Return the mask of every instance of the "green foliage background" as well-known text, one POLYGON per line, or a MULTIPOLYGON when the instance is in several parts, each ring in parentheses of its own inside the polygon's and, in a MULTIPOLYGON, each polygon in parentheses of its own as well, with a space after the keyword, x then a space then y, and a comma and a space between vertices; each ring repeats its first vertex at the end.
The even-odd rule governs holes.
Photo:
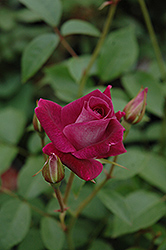
MULTIPOLYGON (((0 88, 0 175, 11 168, 18 170, 17 185, 17 190, 7 190, 3 188, 3 177, 2 179, 0 197, 0 250, 34 250, 63 250, 68 249, 65 235, 59 226, 58 214, 53 211, 59 208, 50 186, 45 182, 40 174, 33 178, 32 177, 43 165, 40 139, 33 129, 32 121, 36 100, 42 97, 54 101, 63 106, 77 98, 80 91, 80 83, 102 31, 107 15, 109 7, 99 10, 102 0, 69 0, 19 0, 0 0, 0 69, 1 73, 0 88), (72 47, 78 56, 72 56, 65 48, 64 40, 72 47)), ((166 182, 166 69, 160 59, 156 60, 156 55, 149 36, 140 5, 141 1, 133 0, 120 0, 113 21, 98 56, 88 74, 82 93, 84 95, 97 88, 103 91, 108 84, 112 85, 112 97, 115 111, 122 110, 129 100, 137 94, 141 86, 148 87, 147 112, 142 122, 133 126, 125 142, 127 153, 118 157, 118 163, 128 168, 128 170, 116 167, 113 173, 114 178, 110 180, 91 202, 83 211, 74 228, 73 237, 76 249, 93 250, 103 249, 107 250, 166 250, 166 206, 165 202, 166 182)), ((150 1, 146 2, 163 58, 166 58, 166 35, 165 31, 166 21, 166 1, 150 1)), ((102 181, 105 175, 104 171, 96 180, 97 184, 86 183, 75 177, 68 205, 73 211, 77 208, 79 203, 89 195, 96 185, 102 181)), ((66 168, 66 176, 60 188, 63 194, 70 173, 66 168)), ((11 174, 6 182, 10 184, 15 177, 11 174)), ((104 169, 110 168, 109 164, 105 164, 104 169)))

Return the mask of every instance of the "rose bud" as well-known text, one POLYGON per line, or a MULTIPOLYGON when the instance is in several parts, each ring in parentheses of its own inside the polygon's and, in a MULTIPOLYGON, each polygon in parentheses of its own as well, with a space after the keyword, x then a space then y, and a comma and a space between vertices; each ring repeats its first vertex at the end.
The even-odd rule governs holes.
POLYGON ((142 87, 136 97, 131 100, 125 107, 123 111, 125 112, 124 120, 128 123, 131 124, 135 124, 139 123, 142 119, 145 113, 146 105, 147 96, 148 88, 142 89, 142 87))
MULTIPOLYGON (((34 113, 33 120, 33 124, 34 130, 38 132, 40 136, 44 137, 45 135, 45 134, 44 130, 39 121, 36 115, 36 113, 34 113)), ((38 101, 36 101, 36 107, 38 107, 38 101)))
POLYGON ((61 182, 65 175, 65 172, 64 167, 59 157, 53 153, 49 156, 49 157, 42 170, 42 174, 45 180, 51 184, 55 184, 61 182))

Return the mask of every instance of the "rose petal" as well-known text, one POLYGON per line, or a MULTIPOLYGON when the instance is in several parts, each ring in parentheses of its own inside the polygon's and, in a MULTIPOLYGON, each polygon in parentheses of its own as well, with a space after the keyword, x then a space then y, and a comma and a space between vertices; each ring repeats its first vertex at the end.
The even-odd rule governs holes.
POLYGON ((120 154, 119 152, 125 153, 126 151, 124 148, 122 141, 123 139, 123 133, 124 129, 121 124, 116 120, 118 119, 113 118, 112 120, 111 118, 108 126, 105 132, 104 136, 100 142, 90 146, 74 152, 71 154, 73 155, 80 159, 99 158, 104 158, 103 155, 108 155, 107 158, 108 156, 117 155, 114 153, 120 154), (120 148, 118 148, 118 145, 120 145, 120 148))
POLYGON ((121 154, 128 152, 127 151, 124 146, 123 143, 124 142, 117 142, 119 143, 110 146, 110 150, 105 154, 103 155, 99 155, 101 156, 97 157, 98 159, 105 158, 112 156, 115 156, 121 154))
POLYGON ((67 139, 62 132, 61 128, 62 128, 60 117, 61 117, 61 111, 62 107, 59 105, 51 101, 40 99, 38 103, 38 107, 35 110, 36 115, 40 122, 46 133, 50 139, 59 150, 63 152, 73 152, 76 150, 75 149, 67 139))
POLYGON ((77 175, 82 179, 86 181, 89 181, 97 177, 101 172, 103 168, 103 165, 99 162, 93 159, 85 160, 87 159, 78 159, 70 154, 68 153, 63 153, 56 149, 54 145, 52 143, 48 143, 43 149, 43 152, 48 155, 51 155, 51 153, 58 155, 64 165, 65 165, 70 169, 77 175))
POLYGON ((92 97, 89 99, 88 106, 89 110, 93 111, 91 112, 95 112, 100 116, 98 117, 104 117, 108 115, 108 114, 111 110, 106 101, 105 101, 98 97, 92 97), (97 113, 99 111, 100 111, 102 112, 100 113, 101 112, 97 113))
POLYGON ((119 111, 115 113, 116 118, 117 118, 119 122, 121 119, 125 114, 125 112, 124 112, 119 111))
POLYGON ((97 143, 104 139, 106 133, 105 132, 110 120, 111 119, 107 119, 105 120, 98 120, 92 121, 85 123, 76 123, 69 125, 64 128, 63 132, 68 139, 77 150, 84 148, 97 143))
POLYGON ((111 95, 110 90, 112 88, 111 84, 110 86, 109 84, 103 93, 111 99, 111 95))
POLYGON ((104 155, 105 154, 110 150, 109 142, 104 142, 103 144, 103 140, 102 142, 96 144, 82 149, 74 152, 71 154, 80 159, 84 159, 99 158, 104 158, 102 157, 98 157, 101 153, 102 151, 104 155))
POLYGON ((69 124, 75 123, 76 120, 80 114, 85 101, 88 101, 91 96, 95 97, 99 97, 107 102, 107 103, 111 110, 113 110, 113 106, 112 101, 107 95, 102 93, 102 92, 97 89, 86 95, 81 98, 78 99, 73 102, 69 103, 69 104, 62 108, 61 117, 61 119, 63 127, 64 127, 69 124))
POLYGON ((84 107, 83 106, 82 110, 75 123, 85 122, 89 122, 90 121, 99 119, 95 114, 94 112, 90 112, 84 107))

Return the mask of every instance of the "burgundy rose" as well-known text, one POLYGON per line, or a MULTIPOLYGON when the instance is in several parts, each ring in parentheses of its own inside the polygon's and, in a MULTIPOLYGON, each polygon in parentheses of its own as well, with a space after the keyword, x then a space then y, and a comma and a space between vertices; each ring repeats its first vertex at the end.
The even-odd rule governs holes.
POLYGON ((122 142, 124 129, 119 121, 124 114, 125 113, 119 111, 115 115, 110 93, 111 86, 108 86, 103 93, 98 90, 96 90, 77 100, 76 100, 62 108, 61 106, 51 101, 40 99, 38 103, 38 106, 35 110, 37 117, 39 120, 46 133, 52 142, 48 144, 43 148, 43 152, 48 155, 55 154, 59 157, 64 165, 65 165, 81 178, 87 181, 96 178, 101 172, 103 167, 101 163, 94 159, 106 158, 106 157, 118 155, 126 152, 122 142))

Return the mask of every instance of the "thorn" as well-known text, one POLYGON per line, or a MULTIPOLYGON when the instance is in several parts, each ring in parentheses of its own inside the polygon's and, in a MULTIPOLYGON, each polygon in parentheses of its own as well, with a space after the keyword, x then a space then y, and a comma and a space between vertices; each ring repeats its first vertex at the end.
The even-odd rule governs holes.
POLYGON ((63 212, 62 211, 61 209, 54 210, 54 212, 58 212, 63 213, 64 212, 68 210, 69 208, 70 207, 66 207, 66 209, 65 207, 63 212))
POLYGON ((95 180, 91 180, 92 183, 96 184, 96 181, 95 180))
POLYGON ((117 1, 106 1, 97 9, 101 10, 107 6, 112 4, 113 5, 117 5, 120 0, 115 0, 117 1))

